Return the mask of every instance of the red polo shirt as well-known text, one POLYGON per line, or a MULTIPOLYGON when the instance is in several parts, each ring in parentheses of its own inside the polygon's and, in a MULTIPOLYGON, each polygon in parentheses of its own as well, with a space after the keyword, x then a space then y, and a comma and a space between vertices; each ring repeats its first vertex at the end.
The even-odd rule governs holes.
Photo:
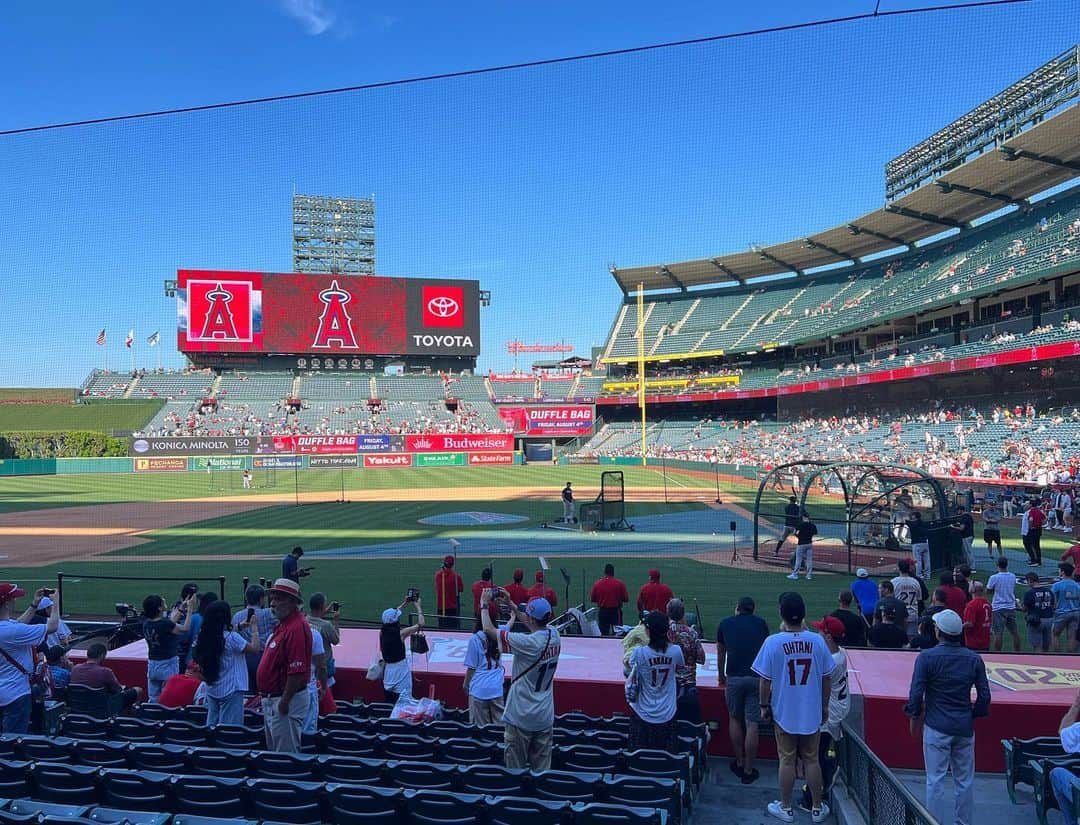
POLYGON ((557 598, 554 590, 542 583, 538 583, 527 591, 527 597, 526 601, 530 601, 534 599, 541 598, 546 599, 553 609, 557 604, 557 598))
POLYGON ((648 582, 640 588, 637 605, 639 611, 661 611, 666 612, 668 602, 674 597, 672 589, 666 584, 659 582, 648 582))
POLYGON ((515 582, 505 586, 504 588, 510 596, 511 601, 515 604, 519 604, 526 603, 529 599, 529 591, 520 583, 515 582))
POLYGON ((621 608, 621 605, 629 601, 629 596, 625 583, 613 576, 604 576, 595 583, 592 588, 590 598, 599 608, 616 609, 621 608))
POLYGON ((1040 529, 1043 525, 1045 521, 1045 515, 1040 508, 1031 508, 1028 512, 1028 520, 1029 529, 1040 529))
POLYGON ((459 609, 459 593, 463 592, 464 588, 463 578, 452 569, 443 567, 435 573, 436 605, 438 613, 444 613, 446 609, 459 609))
POLYGON ((1061 562, 1068 562, 1073 564, 1074 568, 1080 567, 1080 544, 1074 544, 1063 553, 1061 557, 1061 562))
POLYGON ((311 630, 303 614, 298 610, 288 618, 277 625, 272 631, 261 658, 257 672, 256 681, 258 691, 265 696, 275 696, 283 693, 288 675, 304 674, 306 678, 310 672, 312 656, 312 637, 311 630))

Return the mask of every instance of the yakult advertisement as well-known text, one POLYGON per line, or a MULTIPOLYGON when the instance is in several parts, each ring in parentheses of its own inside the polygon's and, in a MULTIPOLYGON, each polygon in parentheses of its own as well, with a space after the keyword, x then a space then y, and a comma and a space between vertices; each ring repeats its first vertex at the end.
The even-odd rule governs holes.
POLYGON ((592 434, 594 423, 594 407, 582 405, 569 405, 555 406, 549 405, 542 407, 499 407, 498 411, 501 418, 514 427, 515 433, 527 436, 572 437, 592 434))

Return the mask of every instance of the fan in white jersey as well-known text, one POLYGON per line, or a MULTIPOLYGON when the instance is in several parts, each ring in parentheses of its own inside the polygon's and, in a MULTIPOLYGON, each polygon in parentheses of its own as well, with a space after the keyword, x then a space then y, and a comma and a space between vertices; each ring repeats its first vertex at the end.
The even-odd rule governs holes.
POLYGON ((806 765, 806 778, 812 794, 812 822, 825 822, 830 810, 822 799, 822 774, 817 759, 821 725, 828 720, 828 700, 830 693, 830 677, 835 666, 832 656, 822 637, 807 630, 803 624, 806 610, 803 598, 798 593, 786 592, 780 598, 781 631, 767 638, 751 668, 761 679, 760 690, 761 722, 773 721, 779 761, 780 798, 767 805, 767 813, 783 822, 793 822, 792 796, 797 758, 806 765))
POLYGON ((648 643, 634 648, 629 657, 631 671, 629 679, 636 681, 636 696, 629 702, 631 709, 629 746, 631 750, 647 748, 674 752, 677 744, 677 727, 676 722, 677 698, 676 668, 685 665, 681 648, 668 640, 669 626, 666 614, 653 610, 644 623, 648 634, 648 643))
MULTIPOLYGON (((846 652, 839 646, 845 635, 845 626, 833 616, 826 616, 821 621, 812 623, 812 627, 820 632, 831 653, 835 666, 830 678, 830 692, 828 717, 821 725, 818 755, 822 773, 823 797, 827 801, 835 777, 837 764, 835 744, 841 735, 841 724, 850 710, 846 652)), ((807 811, 812 811, 812 797, 808 786, 804 785, 799 807, 807 811)))

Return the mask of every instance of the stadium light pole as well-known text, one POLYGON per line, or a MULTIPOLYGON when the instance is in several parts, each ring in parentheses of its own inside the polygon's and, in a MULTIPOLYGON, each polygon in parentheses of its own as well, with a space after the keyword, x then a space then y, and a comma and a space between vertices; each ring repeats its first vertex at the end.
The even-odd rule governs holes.
POLYGON ((646 404, 645 385, 645 358, 644 335, 644 286, 642 281, 638 283, 637 305, 638 360, 638 396, 641 415, 641 460, 643 468, 647 466, 646 404))

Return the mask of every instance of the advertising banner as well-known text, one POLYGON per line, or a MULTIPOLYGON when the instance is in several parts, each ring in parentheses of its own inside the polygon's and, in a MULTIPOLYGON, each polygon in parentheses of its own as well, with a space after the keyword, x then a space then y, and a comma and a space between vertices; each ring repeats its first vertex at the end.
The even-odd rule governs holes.
POLYGON ((295 469, 302 468, 303 464, 303 457, 296 455, 284 455, 280 456, 257 456, 252 459, 252 465, 253 469, 295 469))
POLYGON ((423 453, 415 455, 415 466, 420 467, 447 466, 464 466, 466 456, 462 453, 423 453))
POLYGON ((361 453, 376 452, 402 452, 404 449, 404 441, 402 436, 380 435, 357 435, 356 449, 361 453))
POLYGON ((201 437, 179 436, 177 437, 152 437, 132 438, 129 444, 129 456, 190 456, 213 455, 240 455, 256 453, 274 453, 275 439, 270 437, 201 437))
POLYGON ((472 356, 479 355, 479 281, 312 274, 178 270, 177 275, 178 350, 185 353, 270 353, 344 357, 386 355, 472 356))
POLYGON ((134 463, 134 468, 135 472, 186 472, 188 469, 188 460, 185 458, 135 458, 134 463))
MULTIPOLYGON (((512 465, 514 462, 514 453, 468 453, 468 464, 471 466, 496 465, 512 465)), ((419 459, 425 456, 418 456, 419 459)))
POLYGON ((514 437, 510 434, 432 434, 428 435, 408 435, 404 437, 406 451, 416 453, 441 452, 511 452, 514 447, 514 437))
POLYGON ((241 471, 248 468, 248 458, 243 456, 224 456, 222 457, 194 457, 189 459, 189 469, 193 471, 206 471, 207 469, 218 470, 234 470, 241 471))
POLYGON ((413 456, 408 454, 363 454, 363 464, 364 468, 389 468, 412 467, 413 456))
POLYGON ((274 447, 277 452, 311 454, 353 454, 357 452, 357 435, 301 435, 297 436, 274 436, 274 447))
POLYGON ((313 469, 318 468, 357 468, 359 465, 359 455, 331 455, 329 456, 310 456, 308 459, 308 467, 313 469))
POLYGON ((498 411, 500 417, 514 428, 515 433, 527 436, 541 437, 545 436, 554 437, 592 435, 594 423, 594 407, 583 405, 549 405, 540 407, 499 406, 498 411))

